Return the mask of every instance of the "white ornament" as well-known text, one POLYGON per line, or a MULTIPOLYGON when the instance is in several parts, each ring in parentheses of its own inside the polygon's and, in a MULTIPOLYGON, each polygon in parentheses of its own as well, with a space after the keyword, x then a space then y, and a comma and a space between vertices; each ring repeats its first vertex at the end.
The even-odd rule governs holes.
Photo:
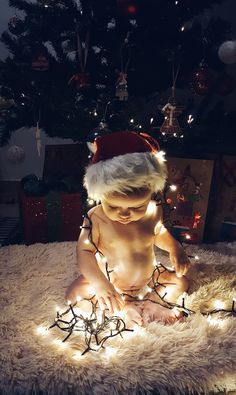
POLYGON ((7 157, 8 161, 12 163, 13 164, 18 164, 24 161, 25 157, 25 151, 20 147, 16 145, 14 145, 10 147, 7 152, 7 157))
POLYGON ((227 41, 220 45, 218 52, 218 55, 221 61, 226 64, 231 64, 236 63, 236 41, 227 41))
POLYGON ((36 127, 35 133, 36 141, 38 156, 40 156, 41 152, 42 145, 41 140, 41 129, 39 127, 39 122, 37 122, 36 127))

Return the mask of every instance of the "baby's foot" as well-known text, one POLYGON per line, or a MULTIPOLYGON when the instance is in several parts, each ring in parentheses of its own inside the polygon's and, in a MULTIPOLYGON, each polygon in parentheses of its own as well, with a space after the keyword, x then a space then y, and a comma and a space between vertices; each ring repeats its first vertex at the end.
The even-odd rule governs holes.
POLYGON ((142 308, 141 303, 137 304, 134 302, 131 303, 127 302, 124 307, 125 315, 124 319, 128 327, 137 324, 141 326, 143 325, 142 310, 142 308))
POLYGON ((143 319, 145 323, 153 322, 154 321, 158 321, 167 324, 172 324, 177 321, 182 319, 183 315, 182 315, 181 311, 180 311, 176 309, 169 309, 159 304, 151 302, 152 301, 146 301, 144 302, 143 313, 143 319))

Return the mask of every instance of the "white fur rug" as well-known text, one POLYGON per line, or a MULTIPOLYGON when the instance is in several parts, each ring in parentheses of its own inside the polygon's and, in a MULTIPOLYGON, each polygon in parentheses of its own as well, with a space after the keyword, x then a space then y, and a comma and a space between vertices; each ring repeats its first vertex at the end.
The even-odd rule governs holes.
MULTIPOLYGON (((45 395, 77 395, 81 394, 110 395, 148 394, 154 393, 164 395, 171 393, 177 395, 187 393, 197 394, 224 390, 229 391, 236 390, 236 318, 228 317, 223 322, 218 320, 209 320, 199 314, 192 316, 185 322, 169 326, 153 323, 145 328, 133 333, 124 333, 124 339, 114 338, 106 345, 116 349, 115 354, 110 356, 105 352, 91 352, 74 360, 75 351, 84 349, 80 336, 72 337, 66 348, 61 350, 51 342, 56 338, 64 338, 64 334, 57 329, 52 329, 46 337, 38 335, 36 329, 38 325, 49 325, 54 321, 56 305, 65 310, 64 292, 67 286, 77 275, 74 241, 65 243, 39 244, 29 246, 19 245, 3 247, 0 251, 1 300, 0 321, 0 394, 19 395, 36 394, 45 395)), ((214 309, 212 302, 218 299, 227 302, 229 308, 232 304, 232 298, 236 296, 235 261, 236 243, 220 243, 209 246, 188 246, 188 252, 199 255, 200 260, 193 263, 189 276, 192 282, 190 295, 186 300, 187 307, 197 310, 214 309)), ((167 259, 161 259, 164 264, 167 259)))

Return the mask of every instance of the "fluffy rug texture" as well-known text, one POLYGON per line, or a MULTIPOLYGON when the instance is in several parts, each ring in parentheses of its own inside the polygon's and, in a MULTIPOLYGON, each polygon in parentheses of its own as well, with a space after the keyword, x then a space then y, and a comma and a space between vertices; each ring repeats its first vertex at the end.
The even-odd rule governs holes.
MULTIPOLYGON (((118 336, 105 344, 116 349, 115 354, 109 356, 105 351, 88 353, 83 357, 73 358, 77 351, 84 349, 83 337, 72 335, 65 349, 59 349, 51 340, 58 338, 63 339, 65 334, 55 327, 45 336, 40 336, 36 330, 39 325, 49 325, 54 322, 56 305, 65 310, 64 292, 69 283, 78 275, 77 271, 74 241, 65 243, 37 244, 31 246, 17 245, 4 247, 0 250, 1 300, 0 325, 1 342, 0 347, 0 394, 70 395, 85 394, 108 395, 151 394, 155 390, 164 395, 172 393, 176 395, 188 393, 196 394, 222 391, 232 391, 236 389, 236 318, 231 316, 210 320, 198 313, 191 316, 184 322, 168 326, 157 323, 151 323, 144 328, 124 335, 123 339, 118 336)), ((198 255, 200 259, 192 263, 189 275, 192 287, 186 300, 186 306, 196 311, 210 310, 214 308, 213 302, 217 299, 225 302, 230 309, 235 295, 236 243, 218 243, 214 245, 187 246, 188 254, 198 255)), ((164 265, 168 262, 168 257, 162 257, 158 251, 157 255, 164 265)))

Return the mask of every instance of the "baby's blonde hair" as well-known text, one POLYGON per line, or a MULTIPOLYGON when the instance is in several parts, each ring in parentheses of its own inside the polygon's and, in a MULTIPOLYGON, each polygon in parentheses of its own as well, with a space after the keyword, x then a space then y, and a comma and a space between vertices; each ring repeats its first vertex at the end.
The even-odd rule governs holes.
POLYGON ((165 163, 159 159, 158 159, 156 155, 150 152, 145 152, 141 153, 134 153, 116 156, 110 159, 93 164, 87 167, 84 179, 84 185, 88 192, 88 196, 97 202, 101 201, 101 197, 110 193, 120 193, 127 194, 139 189, 146 189, 153 193, 160 191, 164 188, 167 176, 167 169, 165 163))

